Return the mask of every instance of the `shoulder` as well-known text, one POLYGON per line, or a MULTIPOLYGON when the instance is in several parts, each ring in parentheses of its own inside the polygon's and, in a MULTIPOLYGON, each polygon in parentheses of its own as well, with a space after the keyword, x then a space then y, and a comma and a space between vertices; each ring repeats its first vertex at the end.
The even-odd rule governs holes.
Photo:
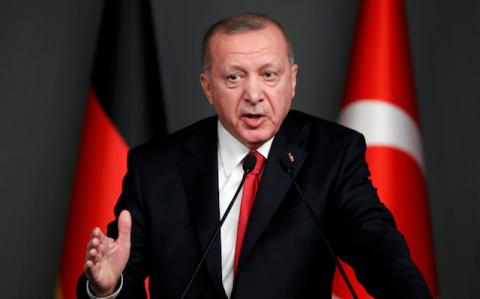
POLYGON ((191 147, 199 146, 204 142, 215 142, 216 140, 217 116, 212 116, 207 118, 203 119, 177 131, 169 134, 156 140, 148 142, 133 148, 129 152, 129 160, 137 160, 150 162, 160 160, 172 160, 180 152, 191 147))
POLYGON ((334 122, 319 118, 306 113, 295 110, 290 111, 285 120, 285 127, 295 127, 302 132, 308 137, 309 142, 325 144, 330 146, 341 143, 349 143, 352 139, 357 140, 364 141, 363 135, 357 131, 334 122))

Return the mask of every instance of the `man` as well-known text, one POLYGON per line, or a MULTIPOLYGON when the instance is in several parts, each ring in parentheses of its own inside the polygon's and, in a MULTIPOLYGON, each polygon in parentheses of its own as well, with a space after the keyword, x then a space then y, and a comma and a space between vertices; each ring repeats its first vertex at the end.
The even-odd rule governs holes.
POLYGON ((293 50, 281 25, 262 15, 244 14, 225 19, 213 25, 205 35, 203 44, 201 84, 210 104, 215 108, 218 116, 203 120, 158 142, 145 145, 131 151, 122 194, 115 208, 117 220, 109 226, 109 239, 96 227, 87 248, 84 279, 80 279, 78 289, 79 297, 137 298, 145 298, 144 277, 150 276, 150 293, 152 298, 180 298, 201 255, 242 178, 242 161, 251 150, 258 158, 257 185, 253 189, 245 185, 211 250, 187 294, 187 298, 330 298, 334 264, 314 222, 292 185, 290 176, 282 170, 278 160, 288 155, 294 164, 294 175, 320 221, 324 233, 338 255, 355 268, 357 276, 375 298, 431 298, 421 275, 412 262, 404 240, 395 227, 392 216, 380 202, 371 184, 365 158, 365 144, 362 135, 348 129, 289 109, 294 96, 298 66, 294 62, 293 50), (245 203, 249 196, 254 198, 253 206, 245 203))

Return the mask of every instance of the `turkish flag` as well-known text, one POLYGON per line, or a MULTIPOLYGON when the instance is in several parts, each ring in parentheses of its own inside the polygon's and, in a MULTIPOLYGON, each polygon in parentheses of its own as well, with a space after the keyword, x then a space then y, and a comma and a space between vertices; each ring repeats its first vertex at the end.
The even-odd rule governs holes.
POLYGON ((57 299, 76 299, 76 287, 78 278, 83 271, 87 243, 93 227, 100 227, 105 233, 107 224, 114 219, 113 208, 121 192, 122 179, 126 172, 126 159, 129 148, 166 134, 166 130, 162 99, 161 84, 149 1, 107 0, 104 7, 88 96, 77 164, 76 172, 66 230, 57 291, 57 299))
MULTIPOLYGON (((371 179, 382 201, 393 213, 399 230, 405 237, 415 263, 422 273, 434 297, 438 297, 434 254, 425 177, 426 173, 422 150, 420 128, 410 59, 407 29, 403 0, 363 0, 360 7, 356 34, 352 50, 351 61, 344 100, 341 107, 339 122, 364 134, 367 142, 366 158, 371 172, 371 179)), ((335 275, 334 296, 342 298, 351 298, 347 288, 339 275, 335 275)), ((363 288, 355 279, 352 270, 348 268, 349 278, 354 282, 354 286, 360 298, 371 298, 363 288)))

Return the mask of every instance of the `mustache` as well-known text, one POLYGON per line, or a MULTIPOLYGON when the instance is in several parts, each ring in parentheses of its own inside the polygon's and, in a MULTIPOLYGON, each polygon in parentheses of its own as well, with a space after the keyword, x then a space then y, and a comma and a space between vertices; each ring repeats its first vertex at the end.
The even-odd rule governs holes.
POLYGON ((256 105, 252 105, 247 103, 243 103, 239 108, 239 111, 240 115, 252 114, 257 115, 268 115, 271 113, 266 105, 261 103, 257 103, 256 105))

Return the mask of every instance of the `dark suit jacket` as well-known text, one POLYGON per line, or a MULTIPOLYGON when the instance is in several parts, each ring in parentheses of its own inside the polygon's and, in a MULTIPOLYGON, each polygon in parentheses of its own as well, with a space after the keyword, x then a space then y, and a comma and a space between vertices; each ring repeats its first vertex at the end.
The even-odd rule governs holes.
MULTIPOLYGON (((297 112, 291 111, 274 139, 248 225, 231 298, 331 298, 331 285, 335 267, 313 221, 292 185, 291 178, 280 168, 279 158, 290 152, 295 158, 294 175, 321 222, 323 230, 338 256, 354 267, 357 277, 375 298, 431 298, 421 275, 411 260, 405 241, 396 229, 391 213, 381 204, 369 179, 369 172, 365 159, 365 142, 360 134, 350 129, 297 112)), ((144 298, 144 276, 150 276, 150 290, 152 298, 179 298, 220 218, 219 214, 217 160, 217 117, 211 117, 167 137, 163 140, 136 148, 129 153, 127 174, 124 180, 123 192, 115 208, 116 216, 122 209, 128 209, 133 217, 131 256, 124 274, 124 285, 119 298, 144 298)), ((221 279, 221 245, 218 239, 193 284, 187 298, 226 298, 221 279)), ((85 298, 85 280, 79 280, 79 296, 85 298)), ((116 222, 109 225, 109 235, 116 237, 116 222)))

